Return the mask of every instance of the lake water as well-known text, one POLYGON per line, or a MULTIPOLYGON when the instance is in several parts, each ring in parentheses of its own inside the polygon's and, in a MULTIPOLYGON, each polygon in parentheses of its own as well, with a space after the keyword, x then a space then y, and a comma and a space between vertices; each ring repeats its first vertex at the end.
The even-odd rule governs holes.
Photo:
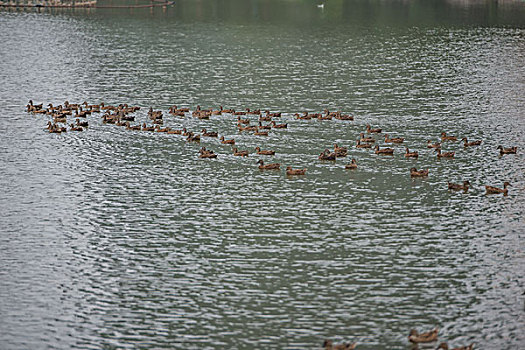
POLYGON ((197 1, 181 0, 168 9, 122 10, 0 11, 0 85, 0 187, 0 349, 320 349, 324 339, 359 342, 357 349, 409 349, 408 331, 440 327, 440 339, 455 347, 475 342, 478 349, 516 349, 525 347, 525 155, 525 3, 509 1, 325 1, 323 9, 314 1, 249 0, 197 1), (99 114, 88 116, 89 131, 51 134, 44 129, 50 117, 25 113, 29 98, 38 103, 125 103, 142 107, 135 123, 147 121, 148 107, 165 111, 165 125, 199 132, 203 127, 235 140, 239 149, 274 149, 277 154, 264 160, 281 163, 281 171, 259 171, 256 162, 264 156, 237 157, 216 139, 203 138, 200 145, 187 143, 182 136, 132 131, 102 122, 99 114), (238 132, 233 115, 215 116, 208 120, 167 116, 167 109, 174 104, 194 108, 266 109, 284 114, 276 123, 288 123, 288 129, 273 129, 267 138, 238 132), (395 144, 393 157, 378 156, 369 150, 354 148, 356 139, 367 123, 384 130, 377 142, 383 147, 383 134, 405 138, 404 144, 395 144), (434 151, 427 148, 427 140, 439 141, 441 132, 484 142, 479 147, 464 148, 461 142, 443 144, 443 151, 456 151, 455 159, 437 159, 434 151), (355 121, 296 120, 293 113, 328 109, 354 114, 355 121), (336 143, 349 148, 349 156, 331 163, 317 160, 318 153, 336 143), (484 185, 500 186, 509 180, 509 196, 485 195, 484 185), (468 194, 447 191, 447 181, 472 183, 468 194), (429 178, 411 179, 409 168, 429 168, 429 178), (286 165, 308 169, 305 176, 286 177, 286 165), (201 145, 219 154, 216 160, 198 159, 201 145), (500 157, 497 146, 518 146, 518 154, 500 157), (420 152, 418 160, 406 160, 403 147, 420 152), (357 170, 344 170, 352 157, 358 161, 357 170))

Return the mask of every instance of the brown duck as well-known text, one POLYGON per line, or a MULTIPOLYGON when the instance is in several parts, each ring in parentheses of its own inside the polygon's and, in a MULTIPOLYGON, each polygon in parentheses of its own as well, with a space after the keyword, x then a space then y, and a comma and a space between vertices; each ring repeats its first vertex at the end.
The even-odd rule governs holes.
POLYGON ((507 186, 511 186, 509 182, 504 182, 504 186, 503 189, 501 188, 486 185, 485 187, 486 189, 486 194, 498 194, 502 193, 505 197, 506 196, 508 195, 508 191, 507 186))
POLYGON ((262 159, 258 161, 259 167, 257 167, 261 170, 276 170, 280 169, 280 165, 279 163, 265 164, 264 165, 264 161, 262 159))
POLYGON ((467 180, 468 181, 464 181, 463 184, 459 184, 448 182, 448 189, 451 190, 459 191, 462 190, 466 193, 468 191, 470 184, 471 183, 467 180))
POLYGON ((436 341, 438 337, 438 333, 439 329, 435 327, 435 329, 421 334, 416 331, 418 330, 412 329, 409 334, 408 338, 410 342, 415 343, 424 343, 436 341))
POLYGON ((287 166, 286 171, 286 175, 305 175, 307 169, 306 168, 302 169, 293 169, 291 166, 287 166))
POLYGON ((326 350, 354 350, 357 344, 358 343, 345 343, 335 344, 330 340, 325 340, 323 343, 323 348, 326 350))
MULTIPOLYGON (((473 350, 474 348, 474 343, 469 344, 471 345, 466 346, 456 347, 450 350, 473 350)), ((448 344, 444 342, 443 342, 435 349, 438 350, 440 349, 445 350, 449 350, 448 344)))
POLYGON ((429 173, 429 170, 427 169, 423 169, 418 171, 415 167, 414 167, 410 169, 410 176, 413 177, 427 177, 429 173))

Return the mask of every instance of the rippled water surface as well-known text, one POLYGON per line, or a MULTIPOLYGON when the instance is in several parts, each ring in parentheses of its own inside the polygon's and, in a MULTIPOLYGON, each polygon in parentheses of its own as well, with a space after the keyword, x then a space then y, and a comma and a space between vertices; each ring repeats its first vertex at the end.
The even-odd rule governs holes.
POLYGON ((249 349, 319 349, 324 339, 359 342, 358 349, 409 349, 408 330, 440 327, 440 339, 457 346, 475 342, 478 349, 516 349, 525 347, 525 247, 524 240, 525 176, 525 6, 519 2, 403 2, 327 1, 322 9, 313 1, 185 1, 166 10, 0 11, 0 83, 0 187, 0 349, 158 349, 162 348, 249 349), (29 98, 38 103, 125 103, 142 107, 135 122, 146 122, 148 107, 164 111, 166 126, 199 132, 203 128, 218 132, 253 153, 247 158, 236 157, 216 139, 203 138, 200 145, 188 143, 179 135, 131 131, 101 122, 101 113, 88 116, 89 131, 51 134, 44 129, 50 117, 25 113, 29 98), (214 116, 209 120, 170 117, 166 112, 172 106, 267 109, 284 113, 277 123, 288 123, 288 129, 273 129, 267 138, 239 132, 232 115, 214 116), (384 129, 377 142, 384 148, 383 135, 406 138, 389 158, 353 146, 366 124, 384 129), (441 132, 484 142, 478 147, 464 148, 460 142, 444 144, 444 151, 456 151, 455 159, 437 159, 426 140, 438 141, 441 132), (355 121, 296 120, 295 112, 320 112, 325 109, 354 114, 355 121), (259 172, 254 147, 276 150, 265 162, 280 162, 282 170, 259 172), (335 143, 349 148, 349 156, 330 163, 317 160, 318 154, 335 143), (446 183, 466 180, 473 185, 467 194, 448 192, 446 183), (484 185, 500 186, 509 180, 509 196, 485 195, 484 185), (305 177, 286 177, 283 167, 308 168, 305 177), (410 179, 409 168, 429 168, 429 178, 410 179), (518 146, 518 154, 500 157, 496 146, 518 146), (201 145, 216 152, 217 160, 198 159, 201 145), (418 160, 407 160, 403 155, 405 146, 420 153, 418 160), (344 170, 352 157, 358 160, 357 170, 344 170))

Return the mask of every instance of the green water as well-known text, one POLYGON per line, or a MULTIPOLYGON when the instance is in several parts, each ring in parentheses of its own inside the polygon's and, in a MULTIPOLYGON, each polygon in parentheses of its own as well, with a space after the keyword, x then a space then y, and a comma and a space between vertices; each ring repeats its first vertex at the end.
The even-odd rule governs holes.
POLYGON ((524 273, 525 136, 525 5, 521 2, 447 1, 326 1, 321 9, 316 1, 186 1, 166 9, 0 11, 0 118, 0 186, 0 348, 5 349, 320 349, 324 339, 359 342, 357 349, 409 349, 408 331, 440 327, 440 340, 456 346, 475 342, 478 349, 516 349, 525 347, 524 273), (252 152, 247 158, 236 157, 217 139, 203 138, 200 145, 188 143, 179 135, 130 131, 101 122, 100 114, 89 115, 89 131, 50 134, 44 129, 50 117, 25 113, 29 98, 38 103, 124 103, 141 106, 135 124, 146 122, 148 107, 165 111, 165 125, 199 132, 203 127, 235 140, 238 148, 252 152), (214 116, 209 120, 170 117, 166 111, 174 104, 187 107, 253 109, 284 113, 277 123, 288 123, 288 129, 272 129, 268 138, 238 132, 234 115, 214 116), (376 139, 383 148, 384 133, 405 139, 388 158, 353 146, 367 123, 384 130, 376 139), (444 144, 443 151, 456 151, 455 159, 437 159, 426 140, 438 141, 441 132, 484 142, 478 147, 464 148, 461 142, 444 144), (296 120, 292 114, 328 110, 354 114, 355 121, 296 120), (335 143, 349 148, 349 156, 330 163, 317 160, 318 154, 335 143), (484 185, 500 186, 509 180, 509 196, 486 196, 484 185), (447 191, 447 181, 472 183, 467 194, 447 191), (259 172, 256 160, 281 163, 281 171, 259 172), (219 154, 216 160, 198 159, 198 149, 203 146, 219 154), (410 167, 429 168, 429 178, 411 179, 410 167), (306 176, 286 177, 284 167, 307 168, 306 176), (518 154, 500 157, 496 146, 518 146, 518 154), (254 155, 255 146, 277 151, 273 158, 254 155), (405 146, 420 153, 417 161, 404 158, 405 146), (344 170, 352 157, 358 161, 357 170, 344 170))

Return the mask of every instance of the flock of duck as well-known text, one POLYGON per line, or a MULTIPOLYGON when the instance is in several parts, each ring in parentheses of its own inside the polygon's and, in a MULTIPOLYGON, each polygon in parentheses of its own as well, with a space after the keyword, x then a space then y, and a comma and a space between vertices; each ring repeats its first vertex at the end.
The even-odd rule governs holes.
MULTIPOLYGON (((116 106, 103 104, 91 105, 86 102, 79 104, 72 104, 67 101, 57 107, 49 103, 45 109, 43 104, 34 104, 31 99, 26 107, 28 113, 46 115, 50 117, 47 124, 48 133, 63 133, 69 131, 79 132, 89 127, 89 122, 84 119, 93 114, 100 114, 103 123, 120 126, 128 130, 182 135, 189 142, 201 142, 201 138, 218 138, 222 144, 231 145, 233 156, 248 157, 251 151, 237 149, 235 139, 227 139, 223 136, 219 137, 218 132, 203 128, 200 133, 189 131, 185 128, 179 129, 164 127, 164 114, 161 110, 156 111, 150 107, 147 114, 150 121, 149 125, 145 122, 134 125, 129 124, 135 121, 135 113, 141 108, 124 104, 116 106), (69 130, 67 126, 69 117, 75 119, 75 123, 69 123, 69 130)), ((189 116, 200 119, 208 119, 212 116, 226 116, 233 117, 239 132, 248 133, 258 136, 268 136, 271 130, 288 129, 288 123, 278 123, 274 120, 281 117, 281 112, 273 113, 267 111, 246 109, 241 111, 237 111, 233 109, 225 109, 221 105, 217 110, 209 109, 202 109, 199 105, 192 111, 188 108, 179 108, 175 105, 169 108, 168 114, 174 117, 185 118, 189 116), (251 124, 250 115, 258 118, 256 126, 251 124)), ((372 128, 368 123, 365 130, 361 132, 355 146, 359 149, 373 149, 376 155, 392 156, 395 149, 388 147, 372 146, 377 140, 371 135, 378 135, 382 133, 382 128, 372 128)), ((355 117, 338 111, 334 113, 325 109, 323 113, 311 113, 307 112, 292 114, 296 119, 305 120, 315 119, 322 120, 328 120, 335 119, 353 121, 355 117)), ((435 150, 437 159, 455 158, 455 152, 442 152, 442 144, 459 141, 458 137, 442 132, 439 143, 428 140, 427 148, 435 150)), ((346 157, 349 149, 335 144, 333 150, 326 149, 318 155, 318 159, 324 161, 334 161, 338 158, 346 157)), ((485 185, 486 194, 499 194, 508 195, 509 182, 504 182, 503 188, 485 185)), ((448 182, 448 190, 468 192, 470 181, 465 181, 461 184, 448 182)), ((280 170, 282 164, 278 163, 266 164, 261 158, 257 163, 260 170, 280 170)), ((419 169, 412 167, 409 171, 410 177, 429 177, 429 169, 419 169)), ((198 157, 207 159, 217 158, 218 154, 201 146, 198 157)), ((391 137, 384 133, 384 144, 402 144, 406 141, 404 137, 391 137)), ((287 166, 286 175, 291 176, 306 175, 307 168, 297 169, 287 166)), ((498 146, 500 156, 517 153, 517 147, 506 147, 498 146)), ((464 136, 462 139, 464 148, 480 146, 483 140, 470 141, 464 136)), ((265 156, 273 156, 276 152, 272 150, 266 150, 256 147, 255 154, 265 156)), ((419 153, 406 147, 404 157, 418 159, 419 153)), ((345 169, 358 169, 357 159, 353 158, 345 165, 345 169)))

